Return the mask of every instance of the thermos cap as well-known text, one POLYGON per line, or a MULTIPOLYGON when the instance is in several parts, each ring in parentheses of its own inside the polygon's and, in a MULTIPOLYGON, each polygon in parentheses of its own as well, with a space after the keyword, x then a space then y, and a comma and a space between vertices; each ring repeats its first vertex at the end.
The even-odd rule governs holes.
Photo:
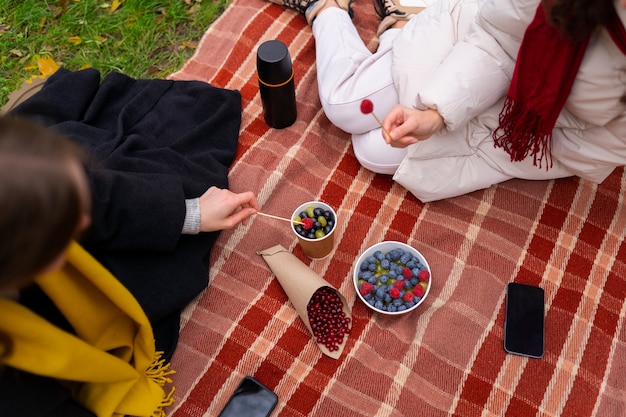
POLYGON ((258 77, 261 82, 270 85, 280 85, 290 80, 293 75, 292 63, 287 46, 279 40, 270 40, 261 44, 257 51, 257 67, 258 77))

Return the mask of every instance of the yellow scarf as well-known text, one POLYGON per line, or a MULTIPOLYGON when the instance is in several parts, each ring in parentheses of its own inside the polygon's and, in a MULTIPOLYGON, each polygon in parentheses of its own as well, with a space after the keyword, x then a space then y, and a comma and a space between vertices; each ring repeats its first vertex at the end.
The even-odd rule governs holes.
POLYGON ((12 354, 2 360, 7 365, 34 374, 56 378, 71 388, 74 399, 99 417, 120 416, 164 416, 163 407, 173 403, 172 392, 166 395, 162 387, 172 381, 169 377, 173 372, 155 349, 152 328, 143 310, 131 293, 105 268, 77 243, 72 243, 68 249, 66 266, 59 271, 39 277, 35 280, 75 329, 76 335, 71 334, 51 324, 15 301, 0 298, 0 330, 8 334, 14 343, 12 354))

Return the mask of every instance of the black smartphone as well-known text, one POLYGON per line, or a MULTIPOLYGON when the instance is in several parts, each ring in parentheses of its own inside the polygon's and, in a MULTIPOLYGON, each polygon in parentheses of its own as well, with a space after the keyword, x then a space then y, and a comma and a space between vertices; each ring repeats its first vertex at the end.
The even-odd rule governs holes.
POLYGON ((509 283, 507 287, 504 340, 504 347, 507 352, 534 358, 541 358, 544 353, 544 333, 545 299, 544 290, 540 287, 516 283, 509 283))
POLYGON ((225 406, 220 413, 218 417, 268 417, 276 406, 278 399, 276 394, 251 376, 245 376, 233 393, 225 406))

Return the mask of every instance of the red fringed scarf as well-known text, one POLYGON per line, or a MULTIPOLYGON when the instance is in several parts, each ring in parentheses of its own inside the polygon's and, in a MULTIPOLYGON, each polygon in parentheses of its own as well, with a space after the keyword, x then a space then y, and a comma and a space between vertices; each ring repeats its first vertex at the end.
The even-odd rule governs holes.
MULTIPOLYGON (((540 4, 533 20, 526 30, 518 55, 514 72, 504 105, 499 117, 499 127, 493 132, 494 146, 503 148, 511 157, 511 161, 521 161, 529 155, 533 155, 535 165, 541 166, 545 159, 547 169, 552 166, 551 150, 552 130, 570 92, 590 39, 588 38, 579 44, 574 43, 546 21, 544 6, 540 4)), ((621 51, 626 55, 626 31, 616 12, 613 8, 613 17, 606 26, 612 38, 621 51)))

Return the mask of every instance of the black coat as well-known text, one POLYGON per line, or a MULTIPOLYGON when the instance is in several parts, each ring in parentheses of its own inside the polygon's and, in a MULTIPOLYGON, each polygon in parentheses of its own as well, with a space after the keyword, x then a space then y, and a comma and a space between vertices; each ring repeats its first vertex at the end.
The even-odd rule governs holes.
POLYGON ((240 92, 217 88, 200 81, 136 80, 118 73, 110 73, 102 80, 99 72, 93 69, 74 72, 61 69, 48 79, 42 90, 13 110, 11 114, 24 116, 71 138, 87 150, 90 156, 86 169, 92 190, 92 225, 81 240, 85 248, 117 277, 136 297, 153 325, 158 348, 171 357, 177 341, 180 311, 208 285, 209 255, 218 233, 203 233, 191 236, 181 234, 185 213, 185 199, 198 197, 211 186, 228 188, 228 170, 235 157, 241 120, 241 97, 240 92))

